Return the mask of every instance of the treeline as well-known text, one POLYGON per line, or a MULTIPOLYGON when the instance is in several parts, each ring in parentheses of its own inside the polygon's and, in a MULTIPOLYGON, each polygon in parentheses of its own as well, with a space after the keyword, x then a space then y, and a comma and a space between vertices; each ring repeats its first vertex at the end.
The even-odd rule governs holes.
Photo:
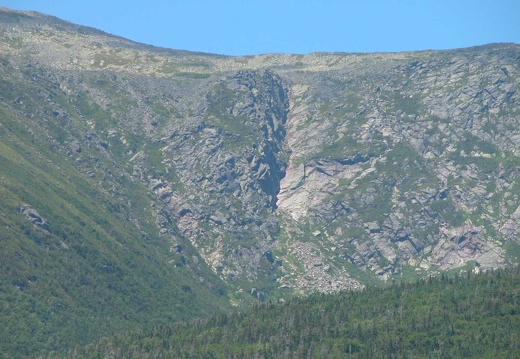
POLYGON ((520 358, 520 268, 508 268, 482 274, 457 277, 440 276, 410 283, 394 283, 385 288, 370 288, 360 292, 346 292, 336 295, 315 295, 282 303, 267 303, 258 305, 251 310, 218 315, 210 319, 161 326, 149 331, 132 332, 103 339, 91 345, 73 348, 66 353, 51 353, 41 358, 278 358, 520 358))

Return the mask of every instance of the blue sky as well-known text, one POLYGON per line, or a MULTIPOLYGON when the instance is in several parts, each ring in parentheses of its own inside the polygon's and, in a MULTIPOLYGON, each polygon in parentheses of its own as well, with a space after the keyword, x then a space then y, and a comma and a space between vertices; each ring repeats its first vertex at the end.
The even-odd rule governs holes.
POLYGON ((231 55, 247 55, 276 52, 291 53, 306 53, 320 51, 363 52, 383 52, 459 48, 495 42, 511 42, 520 43, 520 0, 350 0, 324 0, 320 1, 300 0, 214 0, 149 0, 145 1, 131 0, 0 0, 0 6, 23 10, 34 10, 49 14, 80 24, 89 26, 136 41, 163 47, 231 55))

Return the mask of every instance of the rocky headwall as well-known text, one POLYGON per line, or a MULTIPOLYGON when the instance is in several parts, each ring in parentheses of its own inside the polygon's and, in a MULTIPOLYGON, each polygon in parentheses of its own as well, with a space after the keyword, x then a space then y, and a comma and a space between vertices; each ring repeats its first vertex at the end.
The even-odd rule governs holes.
MULTIPOLYGON (((285 174, 286 162, 285 131, 288 109, 287 84, 283 79, 269 71, 240 71, 225 75, 204 90, 204 99, 189 117, 172 119, 164 128, 160 136, 162 162, 166 164, 168 172, 158 177, 152 168, 146 169, 147 175, 143 178, 162 203, 161 223, 165 224, 165 232, 173 223, 181 236, 191 241, 200 251, 205 260, 226 279, 248 278, 252 280, 270 274, 262 273, 279 270, 272 260, 266 260, 265 253, 270 253, 271 244, 280 228, 274 211, 281 180, 285 174)), ((147 165, 141 161, 137 166, 141 171, 147 165)))
MULTIPOLYGON (((117 202, 110 210, 120 214, 137 228, 156 225, 171 248, 174 267, 194 265, 201 258, 238 291, 262 298, 291 292, 334 291, 391 278, 413 277, 476 265, 488 268, 518 263, 520 202, 520 96, 520 47, 515 44, 494 44, 468 49, 379 54, 314 53, 306 55, 272 54, 239 57, 221 56, 153 48, 37 14, 1 12, 6 19, 0 33, 0 70, 7 81, 1 81, 6 116, 11 112, 31 120, 26 129, 18 133, 22 142, 39 151, 49 145, 57 156, 72 162, 79 176, 117 202), (144 215, 149 209, 156 218, 144 215)), ((42 213, 41 204, 20 200, 15 207, 26 202, 42 213)), ((46 215, 52 232, 58 223, 46 215)), ((27 216, 35 225, 38 217, 27 216)))

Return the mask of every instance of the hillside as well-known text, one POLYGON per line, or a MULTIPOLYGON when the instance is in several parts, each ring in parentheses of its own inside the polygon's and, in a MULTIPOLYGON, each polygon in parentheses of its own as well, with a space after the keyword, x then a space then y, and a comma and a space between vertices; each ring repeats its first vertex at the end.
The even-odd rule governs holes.
POLYGON ((19 16, 2 10, 1 14, 0 117, 0 247, 0 358, 22 357, 37 350, 59 348, 92 341, 102 336, 134 328, 149 327, 158 323, 203 316, 230 308, 226 284, 218 279, 193 247, 184 244, 180 255, 179 245, 167 240, 155 223, 153 200, 145 187, 124 172, 99 143, 87 122, 97 105, 88 103, 89 98, 69 97, 57 87, 56 78, 61 75, 8 56, 4 29, 19 16))
POLYGON ((281 304, 263 304, 247 311, 216 316, 211 319, 158 327, 153 330, 129 333, 104 339, 84 347, 77 347, 61 354, 48 354, 45 358, 150 358, 517 358, 520 354, 520 303, 519 299, 520 271, 516 268, 474 276, 430 278, 410 284, 395 284, 383 289, 372 289, 361 292, 345 292, 333 295, 315 295, 281 304))
POLYGON ((285 298, 317 292, 327 293, 444 273, 503 267, 517 264, 520 253, 520 93, 520 45, 496 44, 458 50, 368 54, 316 53, 305 55, 274 54, 234 57, 155 48, 41 14, 1 9, 0 16, 0 215, 2 257, 0 275, 2 315, 0 325, 1 349, 22 354, 84 343, 120 330, 206 315, 256 301, 285 298))

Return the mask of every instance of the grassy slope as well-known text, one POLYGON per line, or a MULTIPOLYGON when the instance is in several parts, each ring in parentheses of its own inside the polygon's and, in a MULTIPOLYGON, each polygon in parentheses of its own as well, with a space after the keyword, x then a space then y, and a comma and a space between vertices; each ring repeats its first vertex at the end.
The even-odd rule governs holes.
MULTIPOLYGON (((52 83, 43 81, 30 82, 30 77, 15 73, 7 66, 2 69, 0 107, 0 287, 0 357, 19 357, 44 349, 58 348, 91 341, 102 336, 125 330, 207 315, 228 307, 225 295, 227 288, 201 261, 191 261, 196 252, 185 243, 185 258, 170 250, 171 240, 159 235, 150 207, 152 201, 143 185, 129 176, 97 148, 82 144, 81 156, 91 161, 94 178, 77 168, 74 162, 78 154, 65 154, 66 144, 75 138, 81 139, 79 129, 82 119, 73 101, 54 89, 52 83), (48 222, 50 231, 35 227, 17 208, 29 204, 48 222), (68 110, 71 126, 64 125, 52 112, 57 105, 68 110), (113 190, 119 186, 130 189, 121 195, 113 190), (47 102, 42 93, 53 98, 47 102)), ((110 121, 100 117, 98 121, 110 121)))

